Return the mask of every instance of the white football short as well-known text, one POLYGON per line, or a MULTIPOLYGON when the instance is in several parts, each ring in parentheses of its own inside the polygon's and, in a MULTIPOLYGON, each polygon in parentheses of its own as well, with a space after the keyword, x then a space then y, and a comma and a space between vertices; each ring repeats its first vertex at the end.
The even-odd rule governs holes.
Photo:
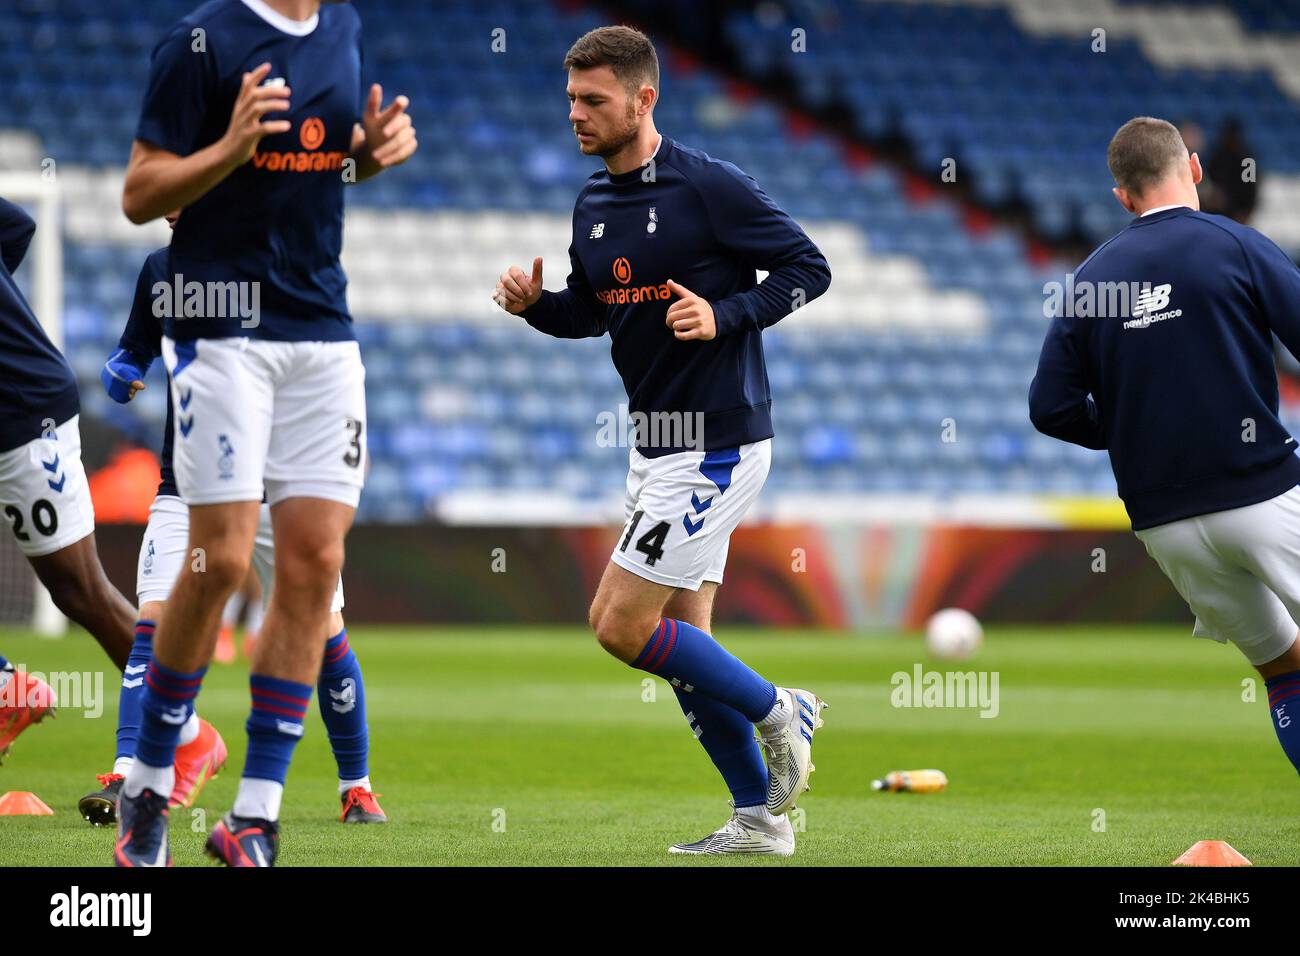
POLYGON ((279 342, 237 337, 176 342, 169 337, 163 339, 163 354, 170 380, 174 411, 174 468, 181 497, 190 505, 260 500, 264 490, 271 505, 290 497, 313 497, 357 506, 366 468, 364 371, 357 342, 279 342))
POLYGON ((1135 533, 1196 615, 1193 635, 1236 644, 1254 666, 1269 663, 1284 654, 1295 640, 1300 613, 1300 487, 1254 505, 1187 518, 1135 533))
POLYGON ((635 449, 631 450, 625 507, 626 523, 611 558, 619 566, 647 580, 672 587, 697 590, 704 581, 722 582, 730 535, 744 517, 765 482, 771 464, 771 438, 734 448, 705 452, 683 452, 648 459, 635 449))
MULTIPOLYGON (((154 601, 167 601, 174 583, 188 557, 188 508, 181 499, 173 496, 157 496, 152 503, 138 561, 137 578, 137 598, 139 605, 154 601)), ((268 606, 274 582, 274 547, 269 503, 262 503, 251 563, 262 585, 263 606, 268 606)), ((330 608, 331 612, 341 611, 344 605, 341 575, 330 608)))
POLYGON ((30 558, 54 553, 90 535, 95 529, 93 506, 82 461, 78 416, 74 416, 41 436, 17 448, 0 453, 0 511, 5 517, 21 551, 30 558))

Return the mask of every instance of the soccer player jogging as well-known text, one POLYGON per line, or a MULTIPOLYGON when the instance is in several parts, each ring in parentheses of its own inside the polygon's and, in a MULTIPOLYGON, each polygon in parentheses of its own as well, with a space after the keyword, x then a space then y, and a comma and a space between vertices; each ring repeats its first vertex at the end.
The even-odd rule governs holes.
POLYGON ((1075 272, 1073 297, 1052 320, 1028 397, 1032 422, 1043 433, 1088 448, 1106 450, 1134 531, 1197 617, 1193 635, 1235 644, 1265 680, 1275 731, 1286 755, 1300 771, 1300 644, 1300 465, 1295 442, 1278 419, 1279 398, 1272 335, 1300 355, 1300 269, 1261 233, 1225 217, 1200 212, 1196 186, 1202 174, 1198 155, 1189 155, 1176 127, 1162 120, 1140 116, 1124 124, 1110 141, 1107 157, 1118 201, 1137 218, 1092 253, 1075 272))
POLYGON ((184 561, 155 632, 144 688, 135 760, 122 784, 114 859, 118 865, 165 865, 169 860, 167 805, 179 728, 188 718, 214 648, 224 603, 246 575, 256 536, 264 488, 271 512, 275 546, 275 583, 252 668, 247 758, 234 807, 209 834, 207 851, 229 865, 273 865, 279 846, 278 818, 287 771, 321 664, 329 605, 343 562, 343 542, 358 503, 365 467, 364 373, 345 298, 346 282, 340 263, 344 182, 364 179, 411 156, 417 143, 404 96, 382 110, 382 91, 376 84, 361 107, 359 18, 351 5, 304 0, 211 0, 175 25, 156 48, 124 186, 123 211, 138 224, 182 209, 168 253, 176 295, 164 297, 164 352, 174 409, 174 470, 178 489, 189 510, 189 552, 201 549, 203 562, 184 561), (183 288, 204 288, 203 307, 187 307, 183 288))
POLYGON ((824 703, 808 691, 778 687, 725 650, 710 636, 713 601, 725 564, 730 535, 757 496, 769 470, 773 429, 760 332, 829 287, 827 261, 805 233, 738 168, 659 135, 652 120, 659 82, 657 56, 648 37, 628 27, 603 27, 581 37, 565 56, 571 122, 583 154, 601 156, 606 167, 591 176, 575 204, 568 285, 561 293, 542 290, 542 259, 535 259, 530 274, 515 266, 502 275, 493 298, 539 331, 567 339, 611 334, 613 359, 626 387, 631 410, 666 427, 642 430, 630 454, 625 527, 591 605, 590 623, 601 646, 623 662, 670 680, 687 720, 732 793, 735 814, 721 829, 699 841, 671 847, 674 853, 794 853, 794 831, 785 815, 808 785, 812 740, 824 703), (768 757, 767 766, 753 732, 756 724, 768 757), (759 268, 769 275, 756 284, 759 268))
MULTIPOLYGON (((188 550, 188 511, 176 488, 172 459, 174 411, 169 391, 165 435, 161 452, 161 479, 142 542, 137 571, 137 597, 140 609, 135 641, 119 694, 117 754, 111 773, 98 775, 101 788, 81 798, 79 810, 91 824, 106 825, 116 823, 116 803, 123 779, 133 763, 139 728, 143 675, 152 656, 152 635, 182 564, 192 558, 188 550)), ((387 822, 370 785, 364 683, 358 659, 349 646, 342 616, 343 595, 341 579, 331 599, 324 663, 318 681, 319 706, 339 771, 343 823, 387 822)), ((129 403, 142 388, 149 368, 161 354, 162 326, 152 307, 154 286, 168 281, 168 248, 152 252, 141 269, 129 318, 118 347, 100 374, 109 397, 120 403, 129 403)), ((206 782, 220 772, 228 752, 218 732, 192 710, 181 730, 175 761, 175 779, 169 807, 191 806, 206 782)), ((262 505, 252 560, 253 568, 262 585, 262 600, 269 600, 274 578, 274 546, 269 506, 262 505)))
MULTIPOLYGON (((12 277, 24 259, 36 229, 35 221, 20 207, 0 197, 0 508, 18 545, 56 605, 66 616, 89 631, 119 669, 126 665, 132 642, 134 608, 109 582, 100 563, 95 545, 93 507, 80 454, 79 395, 76 380, 66 360, 50 341, 12 277)), ((24 730, 54 712, 57 701, 50 686, 0 657, 0 759, 24 730)))

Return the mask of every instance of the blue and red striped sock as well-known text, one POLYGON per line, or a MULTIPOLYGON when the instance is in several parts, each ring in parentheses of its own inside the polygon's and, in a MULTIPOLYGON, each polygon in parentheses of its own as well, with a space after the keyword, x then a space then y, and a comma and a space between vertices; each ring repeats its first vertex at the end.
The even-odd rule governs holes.
POLYGON ((632 666, 655 674, 728 705, 742 714, 754 725, 767 716, 776 701, 776 687, 726 650, 707 633, 687 623, 673 619, 661 618, 659 624, 632 666))
POLYGON ((1266 679, 1269 708, 1279 742, 1293 765, 1300 773, 1300 670, 1266 679))
POLYGON ((312 686, 263 675, 251 674, 250 681, 252 708, 247 722, 248 748, 244 769, 234 807, 236 816, 277 820, 285 781, 294 750, 304 731, 303 720, 311 698, 312 686))
POLYGON ((361 668, 357 656, 350 649, 345 628, 327 642, 318 683, 318 704, 336 762, 340 780, 359 780, 368 777, 368 734, 364 685, 361 668))
POLYGON ((152 656, 152 641, 155 629, 155 621, 141 620, 136 623, 134 641, 123 676, 119 697, 119 709, 117 729, 117 749, 116 756, 119 761, 135 757, 142 716, 142 699, 144 691, 144 676, 152 656))
POLYGON ((206 668, 191 672, 175 671, 163 665, 154 657, 149 660, 144 675, 144 684, 139 698, 140 718, 134 761, 123 785, 123 795, 137 797, 145 788, 160 794, 170 794, 174 783, 173 763, 181 731, 194 709, 194 701, 199 691, 206 668))
POLYGON ((312 686, 253 673, 250 677, 252 708, 246 727, 250 741, 243 775, 284 783, 295 746, 303 734, 303 720, 311 698, 312 686))
POLYGON ((141 714, 136 749, 137 764, 142 762, 150 767, 163 768, 172 766, 181 729, 187 721, 207 667, 189 673, 173 670, 161 664, 155 657, 151 657, 144 673, 144 683, 139 700, 141 714))
POLYGON ((755 737, 753 723, 746 716, 730 706, 697 692, 687 692, 675 685, 674 690, 683 712, 705 751, 722 776, 737 809, 766 805, 768 774, 758 742, 755 737))

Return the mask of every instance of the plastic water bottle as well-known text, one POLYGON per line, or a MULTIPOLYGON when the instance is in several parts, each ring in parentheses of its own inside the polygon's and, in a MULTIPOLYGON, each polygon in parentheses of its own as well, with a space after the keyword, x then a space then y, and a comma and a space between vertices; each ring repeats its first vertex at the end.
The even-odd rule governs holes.
POLYGON ((941 791, 947 787, 948 780, 944 772, 934 769, 890 772, 882 779, 872 781, 872 789, 894 792, 910 792, 925 793, 941 791))

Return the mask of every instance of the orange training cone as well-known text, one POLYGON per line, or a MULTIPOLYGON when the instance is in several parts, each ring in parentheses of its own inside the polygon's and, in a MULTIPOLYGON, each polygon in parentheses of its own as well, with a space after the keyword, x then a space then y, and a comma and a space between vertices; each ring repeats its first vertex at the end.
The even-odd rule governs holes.
POLYGON ((1182 866, 1225 867, 1252 866, 1251 862, 1225 841, 1215 840, 1204 840, 1196 843, 1175 860, 1171 865, 1182 866))
POLYGON ((7 815, 54 815, 54 811, 33 793, 24 791, 9 791, 0 796, 0 816, 7 815))

